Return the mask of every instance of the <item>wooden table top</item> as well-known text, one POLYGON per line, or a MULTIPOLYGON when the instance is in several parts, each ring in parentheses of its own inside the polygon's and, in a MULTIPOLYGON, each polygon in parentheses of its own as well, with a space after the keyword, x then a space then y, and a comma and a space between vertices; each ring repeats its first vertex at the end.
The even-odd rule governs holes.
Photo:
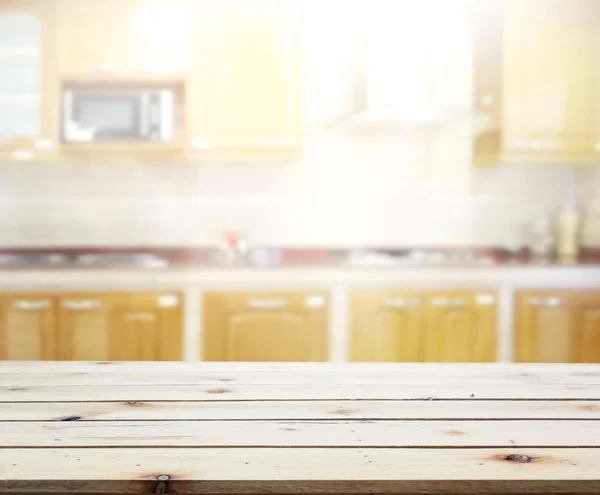
POLYGON ((365 493, 600 493, 600 365, 458 364, 396 364, 136 363, 0 362, 0 493, 365 493))

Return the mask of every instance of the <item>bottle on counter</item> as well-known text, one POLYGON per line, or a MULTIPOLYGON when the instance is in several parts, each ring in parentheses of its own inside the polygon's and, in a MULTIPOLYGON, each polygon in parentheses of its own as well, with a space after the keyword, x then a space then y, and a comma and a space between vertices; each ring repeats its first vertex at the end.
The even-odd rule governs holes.
POLYGON ((555 241, 552 227, 550 219, 546 217, 537 220, 533 223, 531 231, 531 242, 529 247, 532 259, 535 261, 547 262, 552 258, 555 248, 555 241))
POLYGON ((577 205, 574 201, 566 202, 556 216, 557 250, 557 256, 559 260, 566 261, 574 261, 578 259, 579 253, 579 244, 580 214, 577 205))

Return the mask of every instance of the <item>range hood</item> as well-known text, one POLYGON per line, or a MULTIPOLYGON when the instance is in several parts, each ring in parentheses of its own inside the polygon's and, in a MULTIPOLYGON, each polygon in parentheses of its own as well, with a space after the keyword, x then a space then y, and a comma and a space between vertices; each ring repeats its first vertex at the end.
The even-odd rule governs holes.
POLYGON ((354 110, 327 126, 349 131, 378 132, 437 126, 460 121, 471 121, 479 129, 486 126, 487 116, 472 112, 472 93, 471 26, 467 0, 370 0, 354 2, 359 25, 358 60, 358 96, 354 110))

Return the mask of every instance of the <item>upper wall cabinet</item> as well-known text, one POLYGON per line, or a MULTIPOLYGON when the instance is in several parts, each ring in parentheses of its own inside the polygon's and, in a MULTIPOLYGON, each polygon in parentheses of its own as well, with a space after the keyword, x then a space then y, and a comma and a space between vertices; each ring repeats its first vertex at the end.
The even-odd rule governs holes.
POLYGON ((125 13, 124 2, 117 0, 105 0, 101 2, 84 2, 77 0, 61 0, 59 12, 59 66, 61 74, 88 74, 92 75, 117 73, 123 70, 124 60, 123 47, 125 35, 125 25, 124 21, 125 13))
POLYGON ((192 11, 184 1, 152 1, 134 0, 131 4, 126 16, 127 21, 125 46, 127 50, 125 54, 125 69, 129 72, 135 74, 186 74, 189 70, 189 61, 190 33, 193 26, 193 19, 189 19, 192 11))
POLYGON ((279 160, 286 155, 292 155, 299 145, 301 109, 300 85, 301 81, 301 61, 300 51, 301 16, 298 4, 291 0, 211 0, 197 3, 196 19, 202 19, 202 26, 198 25, 194 42, 194 67, 189 86, 189 147, 209 156, 212 150, 235 159, 242 154, 247 160, 254 153, 268 160, 269 155, 279 160))
POLYGON ((594 0, 498 0, 490 2, 477 2, 474 45, 475 61, 475 109, 488 116, 488 125, 475 137, 475 164, 515 163, 600 163, 600 121, 597 117, 600 92, 600 45, 596 29, 600 24, 600 5, 594 0))
POLYGON ((594 34, 598 25, 598 8, 594 0, 509 0, 507 4, 507 13, 505 55, 505 152, 510 155, 533 154, 539 160, 576 162, 588 160, 593 150, 594 129, 595 95, 600 87, 594 87, 593 67, 597 65, 595 58, 594 34))
POLYGON ((53 74, 55 65, 52 53, 54 30, 52 19, 54 4, 50 1, 40 1, 0 0, 0 117, 0 155, 0 159, 28 160, 38 158, 54 146, 56 130, 56 118, 57 112, 52 100, 55 90, 53 74))
POLYGON ((64 77, 93 79, 110 78, 128 79, 184 75, 188 69, 188 57, 190 24, 189 11, 185 2, 169 1, 150 1, 132 0, 128 1, 110 0, 99 2, 83 2, 79 0, 61 0, 59 14, 60 35, 59 39, 60 71, 64 77))

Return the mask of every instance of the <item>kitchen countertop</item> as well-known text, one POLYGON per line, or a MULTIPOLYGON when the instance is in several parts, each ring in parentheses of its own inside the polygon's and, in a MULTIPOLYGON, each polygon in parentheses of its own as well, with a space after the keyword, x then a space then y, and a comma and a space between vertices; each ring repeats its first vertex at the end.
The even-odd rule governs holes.
POLYGON ((138 247, 125 246, 120 247, 75 247, 37 248, 17 247, 0 249, 0 258, 8 256, 42 256, 58 255, 66 259, 65 263, 47 264, 29 263, 0 265, 0 270, 80 270, 122 268, 129 269, 168 269, 172 270, 189 269, 262 269, 328 268, 472 268, 507 267, 557 267, 600 266, 600 248, 583 248, 578 260, 533 260, 525 248, 510 255, 505 249, 494 247, 467 247, 459 248, 437 247, 417 247, 390 249, 377 247, 358 250, 339 248, 269 248, 255 247, 257 263, 237 263, 232 265, 225 262, 222 253, 218 248, 204 247, 195 248, 142 246, 138 247), (143 255, 160 258, 164 263, 145 265, 126 261, 89 264, 77 262, 78 257, 88 257, 92 255, 131 257, 131 255, 143 255), (418 256, 406 257, 407 250, 413 250, 418 256), (439 258, 449 258, 436 260, 434 254, 439 258))
POLYGON ((0 467, 0 493, 59 493, 323 493, 472 493, 600 493, 600 365, 462 364, 188 363, 152 363, 4 362, 0 364, 0 467))

